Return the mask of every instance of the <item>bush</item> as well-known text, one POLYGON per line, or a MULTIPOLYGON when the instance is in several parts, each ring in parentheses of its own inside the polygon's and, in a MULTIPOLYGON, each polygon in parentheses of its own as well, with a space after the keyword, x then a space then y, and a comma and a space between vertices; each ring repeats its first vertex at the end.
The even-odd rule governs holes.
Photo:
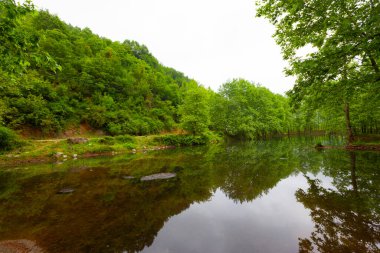
POLYGON ((10 129, 3 126, 0 126, 0 151, 4 151, 13 149, 18 147, 21 146, 22 143, 16 133, 10 129))
POLYGON ((115 137, 114 137, 118 142, 125 143, 132 143, 134 142, 134 138, 132 136, 128 135, 120 135, 115 137))
POLYGON ((133 137, 128 135, 120 135, 113 137, 107 136, 98 140, 98 143, 108 145, 114 145, 120 143, 124 144, 129 143, 133 144, 135 141, 133 137))
POLYGON ((115 139, 111 137, 107 136, 98 140, 98 143, 108 145, 114 145, 115 143, 115 139))

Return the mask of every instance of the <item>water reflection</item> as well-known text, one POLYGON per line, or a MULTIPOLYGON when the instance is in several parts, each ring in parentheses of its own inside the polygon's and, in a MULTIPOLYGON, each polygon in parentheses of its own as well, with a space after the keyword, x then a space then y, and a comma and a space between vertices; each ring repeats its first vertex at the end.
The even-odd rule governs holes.
POLYGON ((191 205, 191 207, 168 221, 164 228, 158 233, 157 237, 152 245, 144 249, 143 253, 166 252, 179 252, 183 253, 198 252, 218 253, 241 252, 261 252, 272 253, 297 251, 297 238, 301 235, 307 235, 312 228, 312 223, 308 216, 308 212, 295 200, 294 193, 299 185, 307 186, 307 182, 301 174, 287 178, 280 182, 277 187, 269 191, 268 194, 249 202, 241 203, 227 197, 221 189, 217 189, 210 201, 191 205))
POLYGON ((380 159, 378 153, 361 153, 352 157, 341 151, 316 151, 312 147, 316 140, 304 139, 290 139, 266 142, 242 143, 225 146, 171 150, 138 155, 77 161, 60 165, 42 165, 0 170, 0 241, 15 239, 26 239, 34 241, 47 252, 264 252, 297 252, 312 252, 311 247, 322 252, 331 252, 314 243, 313 234, 321 237, 332 230, 322 222, 315 210, 329 213, 326 221, 346 218, 352 213, 362 218, 354 220, 374 223, 369 231, 353 223, 342 230, 336 231, 355 238, 351 243, 357 244, 372 231, 372 237, 365 242, 379 243, 379 170, 376 166, 380 159), (175 172, 177 177, 165 180, 140 182, 139 178, 150 174, 175 172), (332 179, 332 184, 319 184, 316 178, 323 179, 322 173, 332 179), (55 194, 63 188, 74 189, 70 194, 55 194), (337 211, 343 216, 345 209, 347 217, 335 217, 337 211), (318 229, 309 237, 313 227, 313 221, 318 229), (345 166, 354 160, 355 167, 345 166), (353 227, 361 229, 351 233, 353 227), (298 237, 303 238, 298 246, 298 237))
POLYGON ((380 184, 379 155, 372 153, 358 153, 350 152, 346 160, 339 159, 333 151, 325 156, 325 173, 333 177, 335 189, 324 188, 318 179, 314 179, 307 178, 309 186, 308 191, 300 190, 296 192, 297 199, 307 208, 310 209, 312 219, 315 224, 315 228, 310 237, 301 239, 299 243, 299 252, 332 252, 380 252, 379 248, 380 242, 380 184))

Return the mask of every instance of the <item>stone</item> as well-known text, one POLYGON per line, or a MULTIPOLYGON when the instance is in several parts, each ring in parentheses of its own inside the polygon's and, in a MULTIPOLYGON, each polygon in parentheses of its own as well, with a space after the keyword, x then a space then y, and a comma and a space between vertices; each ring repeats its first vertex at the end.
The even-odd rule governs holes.
POLYGON ((159 174, 154 174, 142 177, 140 180, 143 181, 160 180, 163 179, 167 179, 171 178, 176 177, 176 174, 174 173, 157 173, 159 174))
POLYGON ((54 155, 55 158, 59 158, 63 156, 64 154, 61 152, 56 152, 54 155))
POLYGON ((132 176, 123 176, 123 179, 134 179, 134 177, 132 176))
POLYGON ((60 190, 56 193, 59 194, 69 194, 74 192, 75 190, 72 188, 64 188, 60 190))

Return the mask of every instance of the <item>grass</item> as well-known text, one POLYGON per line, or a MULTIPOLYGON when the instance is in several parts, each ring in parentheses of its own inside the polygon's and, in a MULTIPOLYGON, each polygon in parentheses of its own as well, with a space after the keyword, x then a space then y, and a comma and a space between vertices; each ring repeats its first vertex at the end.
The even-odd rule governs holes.
POLYGON ((7 165, 23 163, 38 162, 45 162, 57 160, 63 160, 74 159, 77 157, 130 153, 149 150, 160 149, 170 144, 161 141, 163 140, 161 139, 184 138, 180 136, 174 137, 173 133, 165 135, 135 136, 124 135, 112 137, 110 136, 94 137, 88 138, 89 141, 85 143, 75 144, 69 144, 66 139, 36 140, 29 140, 25 141, 25 145, 21 147, 5 153, 0 154, 0 165, 7 165))

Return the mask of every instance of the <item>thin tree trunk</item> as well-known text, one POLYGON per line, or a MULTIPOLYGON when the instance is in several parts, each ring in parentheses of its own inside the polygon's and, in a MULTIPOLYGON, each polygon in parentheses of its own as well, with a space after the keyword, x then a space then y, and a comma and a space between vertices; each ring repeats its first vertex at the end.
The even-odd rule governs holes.
POLYGON ((346 126, 348 141, 349 146, 354 140, 354 137, 351 125, 350 118, 350 112, 349 103, 347 102, 346 101, 344 109, 345 113, 346 126))
POLYGON ((357 180, 356 173, 356 154, 354 152, 350 152, 351 168, 351 181, 353 188, 354 193, 357 194, 358 192, 357 180))

